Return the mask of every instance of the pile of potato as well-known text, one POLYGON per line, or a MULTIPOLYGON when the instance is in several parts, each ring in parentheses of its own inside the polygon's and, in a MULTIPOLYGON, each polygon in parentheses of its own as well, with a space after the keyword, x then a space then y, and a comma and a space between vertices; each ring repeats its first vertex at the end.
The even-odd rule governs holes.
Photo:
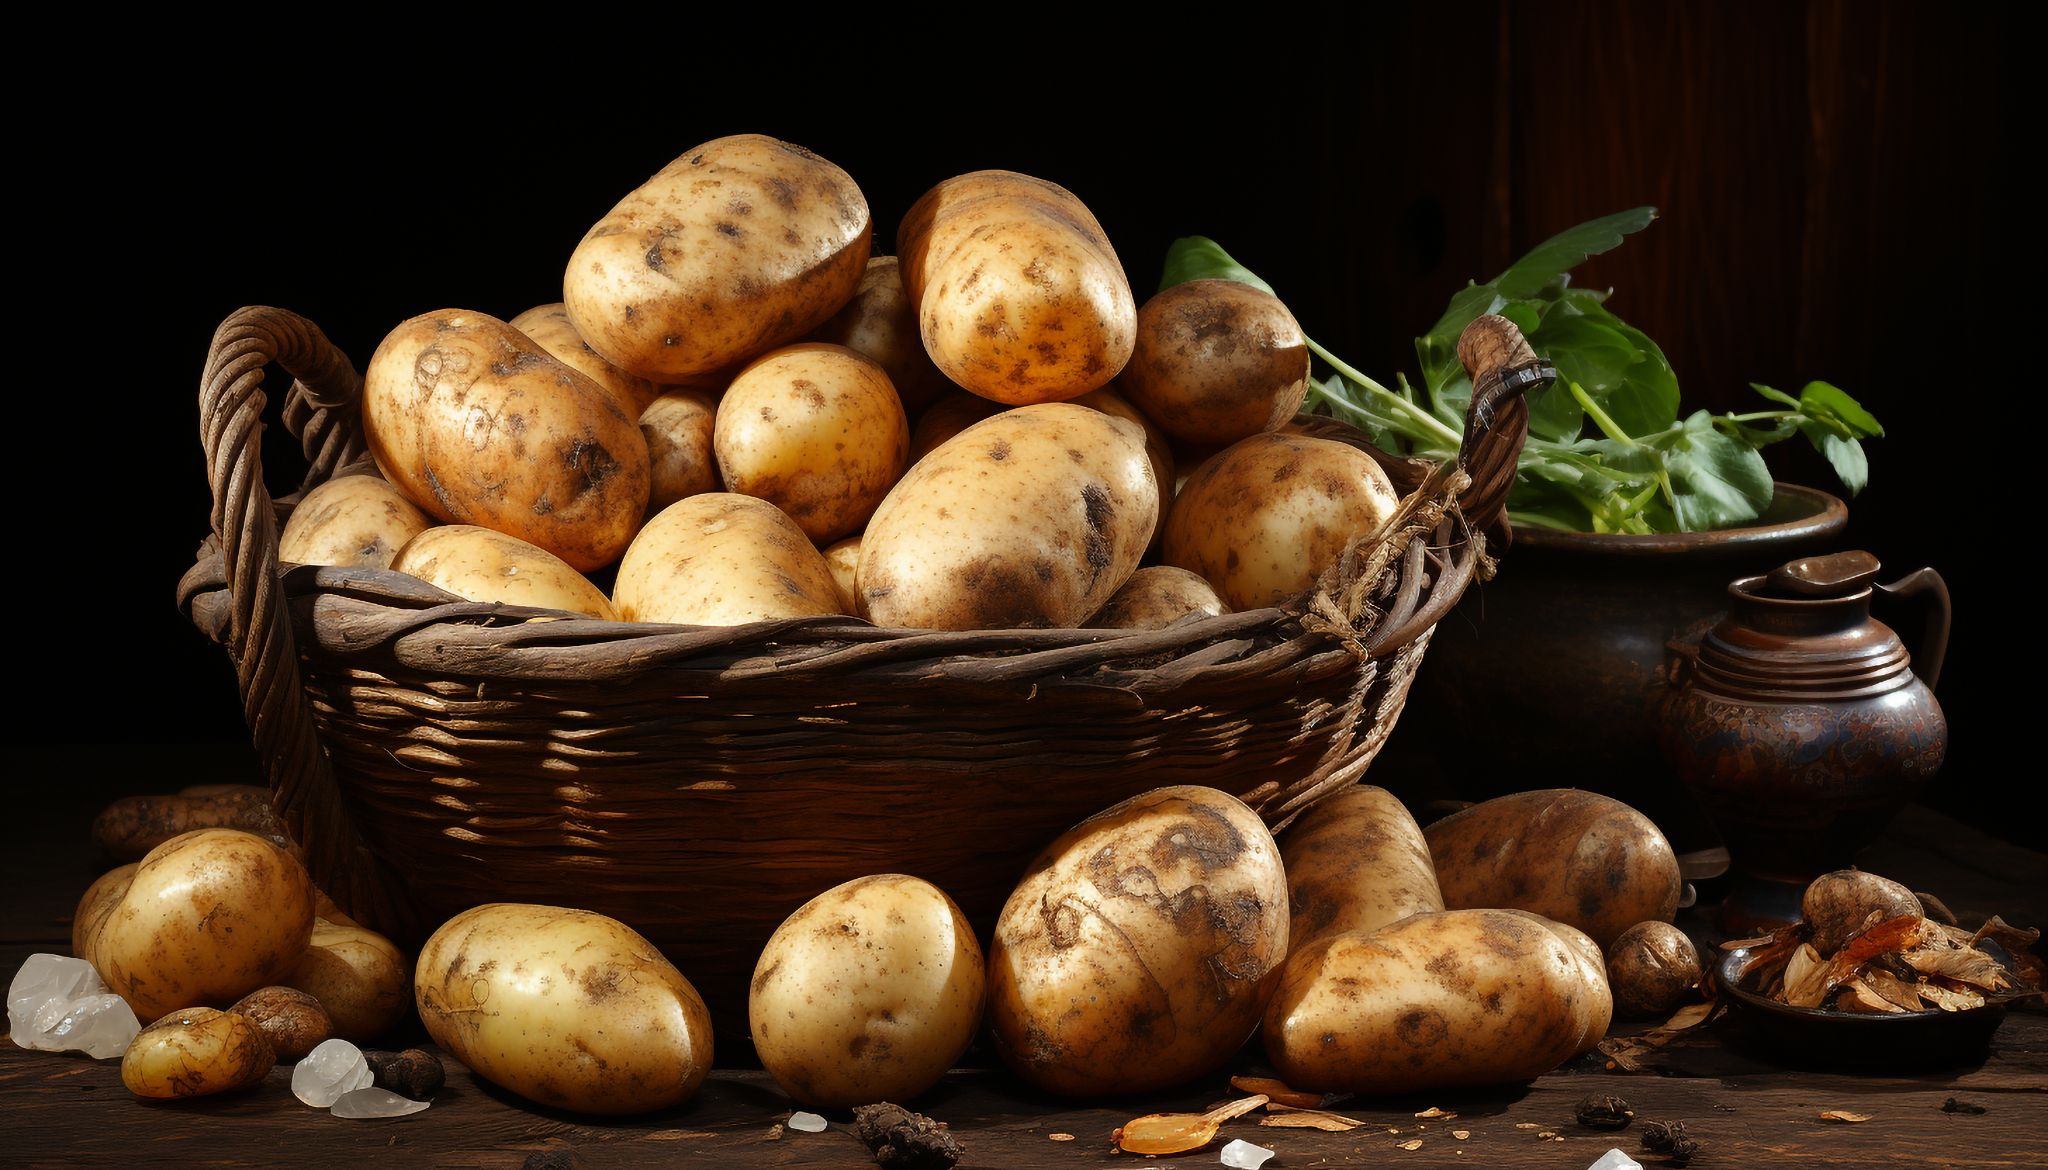
POLYGON ((900 256, 875 256, 869 204, 846 171, 800 146, 744 134, 688 150, 593 225, 568 261, 561 301, 503 318, 452 308, 405 321, 380 344, 366 371, 362 420, 378 473, 341 477, 307 493, 281 536, 284 561, 397 569, 465 598, 617 620, 714 625, 843 613, 894 628, 954 629, 1107 626, 1153 629, 1193 615, 1272 605, 1308 588, 1351 539, 1379 533, 1399 502, 1375 461, 1340 443, 1285 432, 1305 398, 1310 354, 1292 314, 1267 291, 1220 279, 1181 283, 1138 305, 1116 251, 1085 204, 1055 183, 999 170, 944 180, 909 208, 895 233, 900 256))

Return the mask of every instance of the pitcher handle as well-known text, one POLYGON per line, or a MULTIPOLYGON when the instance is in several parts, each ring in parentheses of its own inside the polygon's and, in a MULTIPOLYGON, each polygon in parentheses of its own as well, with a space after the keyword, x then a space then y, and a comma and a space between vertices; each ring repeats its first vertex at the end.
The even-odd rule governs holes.
POLYGON ((1951 602, 1949 592, 1942 577, 1932 568, 1923 568, 1887 585, 1881 584, 1874 586, 1878 593, 1889 598, 1902 599, 1926 594, 1931 599, 1919 651, 1915 656, 1917 672, 1930 690, 1937 686, 1945 657, 1951 625, 1951 602))

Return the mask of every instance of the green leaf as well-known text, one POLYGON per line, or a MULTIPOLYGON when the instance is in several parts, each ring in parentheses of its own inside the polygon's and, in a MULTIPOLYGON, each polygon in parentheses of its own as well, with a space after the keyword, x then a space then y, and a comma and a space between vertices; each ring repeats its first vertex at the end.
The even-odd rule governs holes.
POLYGON ((1802 408, 1799 400, 1770 386, 1752 382, 1749 386, 1759 394, 1767 399, 1795 409, 1802 408))
POLYGON ((1575 226, 1552 237, 1533 249, 1490 283, 1507 299, 1521 299, 1534 296, 1559 277, 1592 256, 1604 253, 1620 245, 1625 236, 1646 228, 1656 218, 1656 208, 1644 206, 1613 214, 1575 226))
POLYGON ((1205 236, 1177 238, 1168 249, 1159 286, 1160 291, 1196 279, 1225 279, 1247 284, 1277 296, 1271 286, 1237 262, 1216 242, 1205 236))
POLYGON ((1770 473, 1759 451, 1718 431, 1709 412, 1700 411, 1687 418, 1683 427, 1670 432, 1659 440, 1676 518, 1681 531, 1705 531, 1743 524, 1760 516, 1774 495, 1770 473))
POLYGON ((1554 383, 1527 395, 1530 411, 1529 432, 1532 437, 1562 442, 1574 439, 1582 432, 1585 418, 1584 411, 1577 401, 1561 383, 1554 383))
POLYGON ((1820 424, 1808 422, 1799 425, 1798 429, 1830 464, 1845 490, 1853 497, 1868 484, 1868 460, 1861 444, 1857 439, 1840 435, 1820 424))
POLYGON ((1810 416, 1840 420, 1855 438, 1882 437, 1885 433, 1880 423, 1851 396, 1833 385, 1815 380, 1806 384, 1796 404, 1810 416))
POLYGON ((1622 321, 1603 305, 1604 297, 1581 290, 1559 290, 1558 299, 1546 308, 1539 326, 1527 336, 1535 350, 1559 369, 1562 379, 1577 382, 1614 422, 1632 436, 1668 429, 1676 422, 1680 396, 1676 378, 1660 348, 1642 332, 1622 321))

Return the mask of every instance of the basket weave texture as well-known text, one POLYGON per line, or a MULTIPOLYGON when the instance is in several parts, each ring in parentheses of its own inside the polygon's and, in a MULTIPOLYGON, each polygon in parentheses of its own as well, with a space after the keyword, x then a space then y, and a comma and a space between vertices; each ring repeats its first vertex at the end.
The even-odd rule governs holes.
MULTIPOLYGON (((301 490, 364 467, 357 371, 308 320, 257 306, 235 312, 217 331, 200 390, 201 428, 213 493, 212 534, 178 588, 183 612, 232 656, 259 759, 317 884, 353 915, 407 943, 482 901, 527 901, 583 907, 618 917, 655 941, 704 993, 721 1025, 744 1018, 746 984, 765 938, 799 904, 842 880, 880 872, 914 873, 944 888, 984 933, 1032 854, 1072 824, 1117 801, 1163 784, 1205 784, 1237 794, 1277 828, 1319 798, 1360 778, 1394 726, 1435 622, 1489 564, 1482 529, 1498 525, 1527 422, 1520 391, 1534 360, 1508 323, 1470 330, 1462 347, 1476 387, 1460 466, 1442 468, 1374 453, 1408 494, 1392 540, 1355 544, 1312 590, 1278 607, 1183 622, 1164 631, 1044 630, 945 632, 882 629, 834 616, 714 628, 611 622, 460 600, 401 573, 279 564, 276 533, 298 495, 271 500, 260 467, 264 366, 274 362, 295 378, 282 413, 311 465, 301 490)), ((1358 433, 1328 419, 1301 420, 1316 433, 1372 450, 1358 433)))

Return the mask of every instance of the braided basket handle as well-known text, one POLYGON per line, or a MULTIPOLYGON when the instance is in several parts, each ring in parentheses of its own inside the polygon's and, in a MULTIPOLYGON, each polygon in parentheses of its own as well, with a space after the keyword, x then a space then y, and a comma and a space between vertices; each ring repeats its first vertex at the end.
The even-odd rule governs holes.
POLYGON ((214 335, 199 391, 200 426, 212 495, 211 527, 226 569, 229 609, 228 650, 234 662, 248 726, 272 792, 273 804, 306 854, 307 867, 319 888, 373 928, 404 933, 411 919, 383 865, 362 843, 317 733, 299 662, 280 577, 276 515, 262 475, 264 368, 273 361, 295 377, 284 411, 312 466, 304 483, 314 486, 365 454, 357 418, 363 380, 348 359, 310 321, 286 310, 260 306, 242 308, 226 318, 214 335))

